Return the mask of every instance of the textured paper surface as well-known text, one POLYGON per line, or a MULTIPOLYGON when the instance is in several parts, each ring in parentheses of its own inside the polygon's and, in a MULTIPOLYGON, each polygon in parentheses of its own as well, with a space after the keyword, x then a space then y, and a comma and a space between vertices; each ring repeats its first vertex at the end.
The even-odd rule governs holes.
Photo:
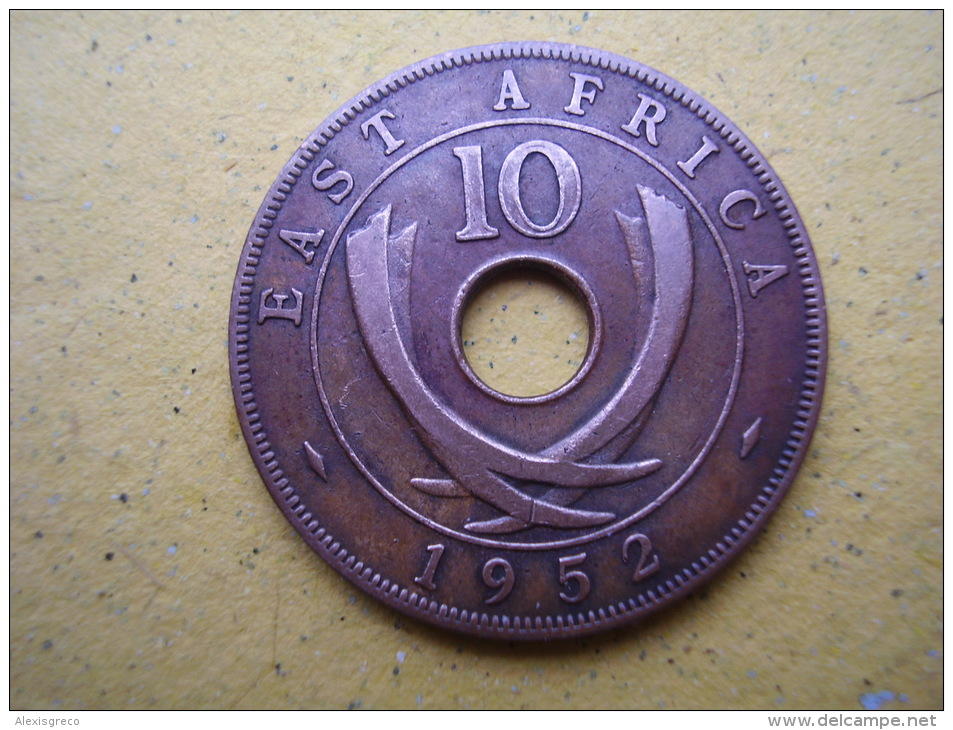
POLYGON ((908 710, 942 708, 941 394, 942 272, 942 13, 909 13, 490 12, 128 13, 11 13, 11 293, 10 684, 13 709, 282 708, 710 708, 908 710), (713 583, 641 626, 590 639, 542 646, 499 644, 457 637, 404 618, 357 591, 308 550, 278 512, 258 477, 241 437, 229 389, 226 340, 229 298, 243 240, 265 192, 301 140, 341 104, 375 80, 428 55, 470 45, 524 39, 574 42, 629 56, 678 79, 713 102, 752 138, 784 181, 808 227, 822 272, 831 327, 828 382, 820 423, 802 473, 763 535, 713 583))

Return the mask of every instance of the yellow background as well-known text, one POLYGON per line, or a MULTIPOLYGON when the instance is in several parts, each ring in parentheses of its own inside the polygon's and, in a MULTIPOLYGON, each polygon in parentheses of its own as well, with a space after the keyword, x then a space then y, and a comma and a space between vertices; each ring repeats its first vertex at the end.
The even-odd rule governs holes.
POLYGON ((942 707, 941 312, 942 13, 911 12, 354 12, 324 13, 14 12, 11 17, 11 492, 11 705, 14 709, 277 708, 595 708, 928 709, 942 707), (428 55, 469 45, 524 39, 578 43, 629 56, 670 75, 715 103, 760 147, 789 190, 810 232, 822 272, 830 323, 830 360, 824 407, 809 457, 783 505, 758 540, 706 589, 640 626, 585 640, 531 647, 461 638, 406 619, 354 589, 309 550, 276 509, 252 465, 233 410, 227 363, 227 319, 232 282, 245 236, 263 196, 300 141, 339 105, 379 78, 428 55))

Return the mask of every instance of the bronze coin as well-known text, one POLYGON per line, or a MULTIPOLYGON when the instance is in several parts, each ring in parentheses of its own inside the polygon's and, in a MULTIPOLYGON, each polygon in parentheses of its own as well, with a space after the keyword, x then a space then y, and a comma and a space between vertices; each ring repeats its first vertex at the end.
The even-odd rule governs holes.
POLYGON ((253 458, 277 505, 312 548, 352 583, 400 611, 441 627, 499 639, 543 639, 583 635, 637 620, 691 591, 725 565, 765 525, 802 463, 818 415, 826 363, 826 318, 818 269, 805 228, 781 182, 749 140, 712 105, 672 79, 629 59, 583 47, 545 43, 514 43, 467 49, 424 60, 377 83, 343 106, 303 142, 267 194, 246 240, 234 288, 230 329, 232 380, 239 418, 253 458), (587 309, 590 341, 577 373, 550 393, 507 394, 484 382, 467 361, 460 320, 469 301, 493 277, 531 271, 563 283, 587 309))

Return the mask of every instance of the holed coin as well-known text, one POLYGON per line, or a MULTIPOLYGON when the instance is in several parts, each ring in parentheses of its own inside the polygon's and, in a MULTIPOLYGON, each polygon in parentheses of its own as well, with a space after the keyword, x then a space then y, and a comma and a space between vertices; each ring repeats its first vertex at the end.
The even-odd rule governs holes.
POLYGON ((463 50, 422 61, 377 83, 346 104, 302 143, 265 198, 247 238, 234 287, 230 333, 232 380, 239 418, 253 458, 277 505, 312 548, 351 582, 394 608, 436 625, 490 638, 541 639, 580 635, 638 620, 708 580, 759 531, 790 485, 804 456, 818 415, 826 361, 825 309, 816 259, 793 203, 762 155, 719 111, 677 82, 626 58, 577 46, 516 42, 463 50), (532 271, 568 287, 588 313, 588 347, 574 376, 548 393, 526 395, 502 392, 477 375, 466 356, 460 325, 468 304, 494 277, 532 271))

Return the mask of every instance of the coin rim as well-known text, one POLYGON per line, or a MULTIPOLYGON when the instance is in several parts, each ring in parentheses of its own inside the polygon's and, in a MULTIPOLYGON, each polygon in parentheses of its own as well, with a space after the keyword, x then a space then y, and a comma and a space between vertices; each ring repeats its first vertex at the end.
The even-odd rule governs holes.
POLYGON ((361 589, 406 614, 433 624, 480 636, 507 639, 543 639, 577 637, 637 621, 697 587, 739 554, 773 513, 791 485, 806 454, 819 417, 827 365, 827 321, 819 267, 804 226, 787 191, 759 151, 725 115, 688 88, 656 70, 622 56, 577 45, 530 41, 477 46, 448 52, 417 62, 388 76, 359 93, 325 120, 301 145, 271 187, 259 209, 243 248, 232 294, 229 327, 229 353, 232 388, 240 425, 256 466, 277 505, 310 546, 331 566, 361 589), (317 153, 358 115, 407 85, 452 68, 513 58, 532 58, 584 64, 635 78, 685 106, 735 149, 769 197, 788 235, 803 289, 807 343, 804 354, 805 378, 800 387, 799 409, 784 450, 770 477, 743 517, 720 540, 688 568, 653 591, 645 591, 627 601, 593 611, 530 617, 492 615, 446 605, 391 581, 349 553, 306 508, 275 458, 255 403, 247 352, 253 282, 265 239, 288 194, 317 153))

